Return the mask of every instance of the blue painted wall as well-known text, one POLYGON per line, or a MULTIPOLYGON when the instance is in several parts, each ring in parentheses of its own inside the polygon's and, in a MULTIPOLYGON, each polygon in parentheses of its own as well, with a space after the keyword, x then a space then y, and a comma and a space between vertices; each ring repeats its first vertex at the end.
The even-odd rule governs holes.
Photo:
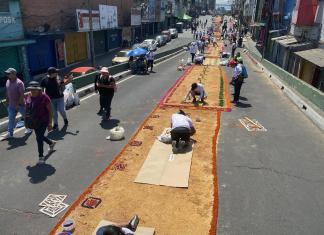
POLYGON ((289 23, 290 23, 290 22, 292 15, 293 10, 296 3, 296 0, 285 0, 284 5, 284 22, 289 23))
POLYGON ((9 0, 9 12, 0 12, 0 41, 5 41, 9 40, 22 39, 24 36, 20 9, 19 2, 18 0, 9 0))

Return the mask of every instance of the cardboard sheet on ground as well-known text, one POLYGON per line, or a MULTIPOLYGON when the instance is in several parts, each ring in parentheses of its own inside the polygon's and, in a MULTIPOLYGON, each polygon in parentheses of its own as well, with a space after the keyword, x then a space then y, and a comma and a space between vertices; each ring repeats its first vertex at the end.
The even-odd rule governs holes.
POLYGON ((182 187, 187 188, 189 179, 192 156, 192 142, 187 148, 180 152, 175 154, 172 150, 172 145, 163 143, 157 140, 156 139, 147 157, 134 182, 139 183, 159 185, 174 187, 182 187))
MULTIPOLYGON (((135 235, 154 235, 155 231, 155 229, 154 228, 144 227, 139 227, 141 226, 137 227, 136 232, 135 230, 135 235)), ((100 227, 110 225, 116 224, 115 223, 105 220, 101 220, 100 222, 92 234, 92 235, 96 235, 97 229, 98 231, 100 227)))

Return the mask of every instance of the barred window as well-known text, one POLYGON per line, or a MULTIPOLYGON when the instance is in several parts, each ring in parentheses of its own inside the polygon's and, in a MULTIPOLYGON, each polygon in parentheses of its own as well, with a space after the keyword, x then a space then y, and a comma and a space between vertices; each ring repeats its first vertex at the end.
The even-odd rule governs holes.
POLYGON ((9 12, 9 0, 0 0, 0 12, 9 12))

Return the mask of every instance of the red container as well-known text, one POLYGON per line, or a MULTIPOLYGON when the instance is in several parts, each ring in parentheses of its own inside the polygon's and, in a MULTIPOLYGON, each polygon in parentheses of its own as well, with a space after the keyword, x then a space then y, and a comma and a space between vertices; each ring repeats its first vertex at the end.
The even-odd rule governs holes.
POLYGON ((314 23, 315 18, 318 4, 318 0, 297 0, 295 11, 296 9, 296 11, 291 22, 298 26, 312 26, 314 23))

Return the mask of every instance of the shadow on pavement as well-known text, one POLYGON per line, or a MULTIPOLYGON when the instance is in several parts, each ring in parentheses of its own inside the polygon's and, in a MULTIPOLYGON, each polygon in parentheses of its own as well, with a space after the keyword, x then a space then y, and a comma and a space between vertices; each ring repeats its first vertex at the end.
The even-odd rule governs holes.
POLYGON ((8 146, 7 150, 11 150, 25 145, 27 144, 26 142, 29 137, 30 137, 32 133, 25 135, 22 137, 14 138, 6 140, 8 141, 9 148, 8 146))
POLYGON ((248 101, 249 100, 245 97, 240 96, 239 99, 244 101, 248 101))
POLYGON ((78 135, 79 131, 78 130, 74 133, 70 131, 67 131, 68 126, 63 126, 63 128, 61 130, 57 131, 53 131, 48 134, 48 138, 55 140, 63 140, 65 135, 71 135, 75 136, 78 135))
POLYGON ((116 119, 112 119, 108 120, 102 120, 100 124, 100 126, 104 129, 111 129, 117 126, 118 126, 118 125, 120 122, 120 120, 116 119))
POLYGON ((248 108, 252 107, 252 105, 247 103, 238 102, 235 106, 241 108, 248 108))
POLYGON ((25 168, 29 171, 28 173, 28 177, 30 177, 29 181, 33 184, 35 184, 40 183, 46 180, 48 176, 55 174, 56 170, 53 166, 45 163, 40 165, 37 164, 33 166, 28 166, 25 168))

